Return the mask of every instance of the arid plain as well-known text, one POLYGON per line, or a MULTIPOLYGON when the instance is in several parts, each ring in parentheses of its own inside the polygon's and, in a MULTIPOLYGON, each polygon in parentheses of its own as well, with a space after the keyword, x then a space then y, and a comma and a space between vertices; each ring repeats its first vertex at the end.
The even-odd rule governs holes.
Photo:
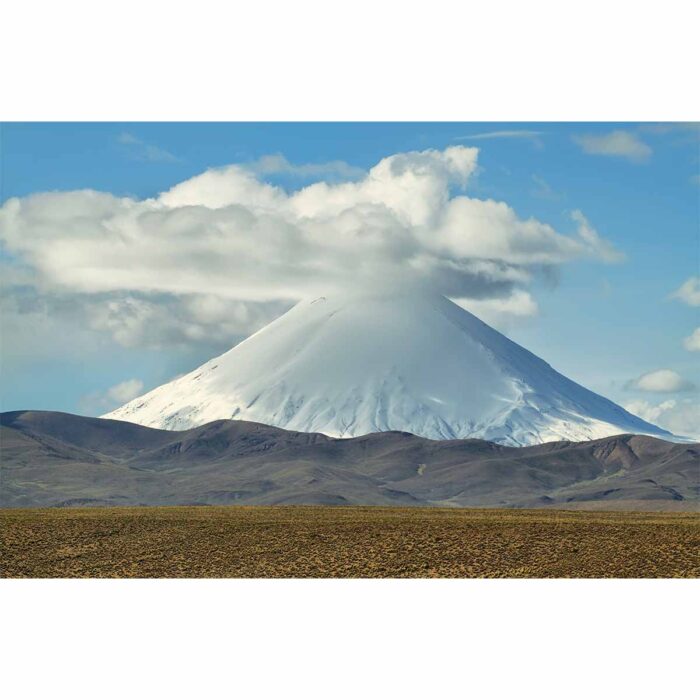
POLYGON ((61 508, 57 509, 4 509, 0 511, 3 577, 190 578, 230 577, 253 578, 317 577, 378 578, 606 578, 696 577, 700 575, 700 513, 608 512, 480 509, 295 506, 61 508))

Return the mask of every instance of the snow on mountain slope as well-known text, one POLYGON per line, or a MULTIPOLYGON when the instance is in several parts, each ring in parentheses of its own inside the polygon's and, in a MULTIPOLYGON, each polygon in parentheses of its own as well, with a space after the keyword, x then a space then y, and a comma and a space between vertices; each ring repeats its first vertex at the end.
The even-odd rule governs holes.
POLYGON ((376 295, 369 293, 350 297, 324 298, 300 302, 290 311, 227 352, 186 375, 161 386, 104 416, 165 429, 185 429, 224 417, 255 421, 293 430, 346 437, 397 429, 433 439, 480 438, 510 445, 525 445, 557 440, 581 441, 622 433, 640 433, 669 438, 671 434, 644 421, 606 399, 565 378, 540 359, 442 296, 411 294, 376 295))

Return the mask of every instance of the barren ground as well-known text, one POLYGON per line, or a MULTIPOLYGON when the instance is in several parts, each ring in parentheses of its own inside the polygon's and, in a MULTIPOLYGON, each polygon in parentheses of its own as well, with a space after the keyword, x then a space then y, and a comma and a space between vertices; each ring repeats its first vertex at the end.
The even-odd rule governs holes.
POLYGON ((696 577, 700 575, 700 514, 416 508, 295 506, 212 507, 214 506, 61 509, 5 509, 0 511, 1 568, 3 577, 217 577, 454 577, 696 577))

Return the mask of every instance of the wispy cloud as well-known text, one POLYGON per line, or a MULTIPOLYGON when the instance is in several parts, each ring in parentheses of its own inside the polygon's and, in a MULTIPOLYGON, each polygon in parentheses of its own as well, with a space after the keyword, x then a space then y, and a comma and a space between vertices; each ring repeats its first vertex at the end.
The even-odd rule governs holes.
POLYGON ((700 306, 700 276, 693 276, 686 280, 676 291, 671 294, 671 299, 678 299, 686 304, 690 306, 700 306))
POLYGON ((476 140, 483 139, 506 138, 524 138, 529 139, 537 137, 545 133, 541 131, 525 130, 502 130, 498 131, 486 132, 458 137, 456 140, 476 140))
POLYGON ((622 252, 618 250, 608 241, 601 237, 585 216, 580 210, 575 210, 571 212, 571 218, 577 225, 577 234, 587 247, 596 250, 599 258, 604 262, 609 264, 618 263, 624 261, 626 257, 622 252))
POLYGON ((130 157, 136 160, 152 162, 180 162, 179 158, 170 152, 152 144, 147 143, 128 132, 122 132, 117 139, 119 143, 126 147, 130 157))
POLYGON ((532 174, 531 178, 535 186, 531 189, 531 195, 540 199, 555 200, 560 199, 560 195, 556 193, 547 181, 543 178, 535 174, 532 174))
POLYGON ((144 385, 140 379, 129 379, 111 387, 103 392, 100 391, 92 392, 83 396, 79 400, 79 407, 82 412, 89 415, 98 414, 129 401, 142 393, 144 385))
POLYGON ((648 160, 652 153, 652 148, 642 141, 633 132, 622 130, 618 130, 605 134, 596 135, 592 134, 573 135, 572 140, 580 146, 585 154, 625 158, 632 162, 640 163, 648 160))
POLYGON ((627 382, 624 388, 641 391, 656 393, 673 393, 694 390, 695 386, 692 382, 682 377, 676 372, 670 369, 659 369, 642 375, 633 380, 627 382))
POLYGON ((533 130, 500 130, 496 131, 486 132, 457 137, 454 139, 459 141, 474 140, 503 139, 520 139, 527 140, 539 147, 543 145, 540 137, 545 132, 533 130))
POLYGON ((700 352, 700 326, 693 331, 691 335, 684 339, 683 344, 685 349, 691 352, 700 352))

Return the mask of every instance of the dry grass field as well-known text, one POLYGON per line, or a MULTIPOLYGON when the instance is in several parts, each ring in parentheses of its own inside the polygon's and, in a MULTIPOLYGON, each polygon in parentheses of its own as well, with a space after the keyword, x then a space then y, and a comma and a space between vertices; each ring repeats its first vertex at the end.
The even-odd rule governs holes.
POLYGON ((696 577, 700 575, 700 513, 629 513, 415 508, 294 506, 211 507, 207 506, 21 510, 0 510, 2 577, 258 577, 520 577, 696 577))

